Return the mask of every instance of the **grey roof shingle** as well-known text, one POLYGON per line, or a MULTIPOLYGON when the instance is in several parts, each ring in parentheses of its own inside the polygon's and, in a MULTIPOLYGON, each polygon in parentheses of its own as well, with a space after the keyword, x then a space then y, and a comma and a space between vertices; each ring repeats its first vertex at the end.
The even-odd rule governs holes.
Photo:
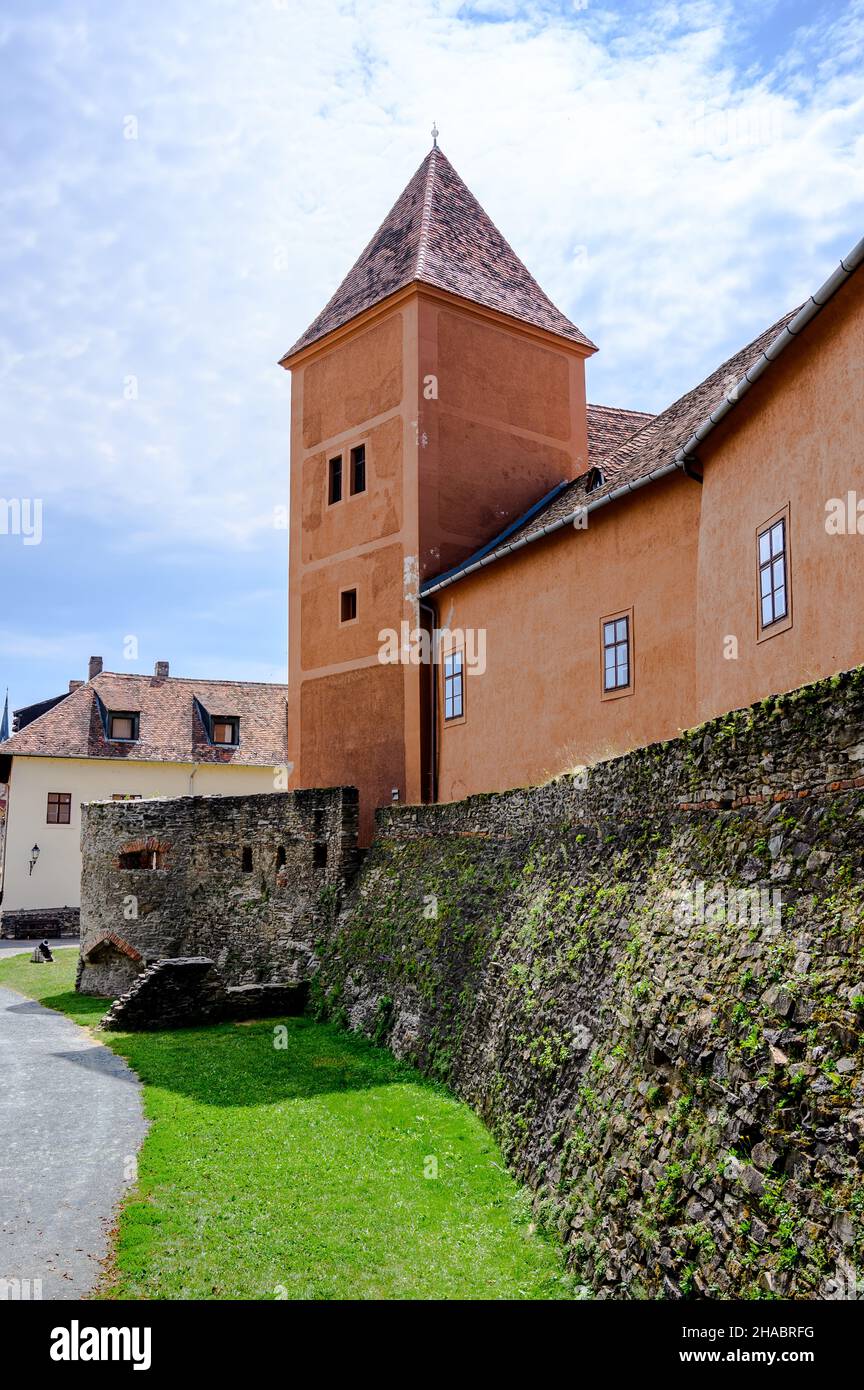
POLYGON ((327 305, 281 360, 283 364, 300 351, 411 283, 428 284, 558 335, 593 351, 596 346, 552 303, 484 211, 441 150, 436 147, 431 150, 327 305))

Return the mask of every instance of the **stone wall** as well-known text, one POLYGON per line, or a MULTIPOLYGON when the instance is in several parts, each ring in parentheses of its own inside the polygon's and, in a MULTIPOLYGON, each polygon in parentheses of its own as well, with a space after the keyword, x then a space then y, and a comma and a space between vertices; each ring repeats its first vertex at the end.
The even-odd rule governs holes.
POLYGON ((77 937, 79 933, 79 908, 64 907, 49 909, 8 909, 0 911, 0 936, 7 938, 34 939, 61 937, 77 937))
POLYGON ((89 803, 82 808, 81 960, 78 987, 82 992, 114 997, 126 991, 149 964, 163 958, 205 957, 214 961, 225 985, 247 985, 274 981, 292 983, 307 980, 322 906, 330 910, 357 867, 357 793, 352 789, 231 797, 200 797, 89 803))
POLYGON ((197 957, 185 957, 178 959, 161 959, 149 965, 137 976, 129 989, 116 999, 99 1024, 107 1030, 152 1030, 202 1025, 221 1021, 303 1014, 308 1000, 308 982, 291 983, 271 982, 228 986, 212 959, 197 957))
POLYGON ((366 1034, 456 1090, 496 1133, 512 1169, 535 1190, 538 1214, 561 1233, 576 1276, 599 1297, 848 1297, 864 1295, 862 1022, 864 1003, 864 672, 855 671, 716 720, 684 736, 535 788, 432 807, 395 807, 379 814, 377 840, 358 874, 355 791, 94 804, 84 810, 81 988, 123 994, 105 1021, 115 1027, 151 1027, 299 1008, 309 980, 312 1008, 366 1034))
POLYGON ((452 1087, 479 1112, 497 1136, 513 1169, 536 1190, 538 1212, 559 1230, 577 1276, 600 1297, 848 1297, 864 1295, 864 1195, 861 1178, 864 1101, 861 1042, 864 998, 864 675, 858 670, 724 717, 689 734, 540 787, 443 806, 394 808, 379 814, 379 835, 361 875, 318 948, 320 971, 312 986, 317 1009, 380 1041, 452 1087))

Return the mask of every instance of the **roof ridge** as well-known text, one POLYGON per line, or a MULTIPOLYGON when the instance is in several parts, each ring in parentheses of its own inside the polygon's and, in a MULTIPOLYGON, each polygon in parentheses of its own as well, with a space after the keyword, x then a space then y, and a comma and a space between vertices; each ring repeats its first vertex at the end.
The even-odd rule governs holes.
POLYGON ((156 678, 144 673, 103 672, 81 686, 0 745, 3 756, 77 757, 128 761, 185 762, 192 760, 242 766, 274 766, 285 761, 287 750, 287 687, 276 683, 204 680, 200 683, 193 678, 156 678), (227 753, 209 740, 196 711, 203 705, 212 710, 217 700, 241 720, 241 744, 227 753), (104 710, 131 708, 141 711, 140 737, 131 744, 112 744, 103 725, 104 710), (139 688, 124 693, 121 686, 128 683, 139 688), (120 692, 113 688, 115 678, 121 680, 120 692))
POLYGON ((435 180, 437 169, 438 149, 436 145, 430 153, 428 167, 426 175, 424 200, 421 215, 417 254, 415 265, 415 275, 419 280, 425 268, 431 222, 435 180))
POLYGON ((107 675, 123 679, 132 679, 159 680, 163 682, 175 682, 228 685, 253 685, 276 689, 287 689, 287 682, 268 682, 251 680, 210 678, 202 678, 190 676, 172 676, 160 677, 150 672, 117 672, 104 670, 83 685, 92 685, 102 677, 107 675))
POLYGON ((644 415, 651 418, 656 418, 656 412, 646 411, 638 408, 634 408, 606 405, 594 402, 587 402, 587 408, 597 410, 612 411, 632 415, 636 414, 640 415, 644 415))

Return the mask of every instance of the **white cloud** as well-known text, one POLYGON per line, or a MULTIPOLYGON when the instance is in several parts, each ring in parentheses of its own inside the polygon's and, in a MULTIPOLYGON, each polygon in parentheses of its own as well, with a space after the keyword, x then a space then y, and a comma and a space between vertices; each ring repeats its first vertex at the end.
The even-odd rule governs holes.
POLYGON ((858 236, 864 210, 864 101, 859 90, 861 4, 811 26, 763 61, 751 11, 721 4, 638 6, 417 3, 257 3, 102 6, 93 2, 7 22, 0 39, 17 70, 6 97, 13 138, 0 181, 0 206, 8 222, 0 311, 0 454, 8 492, 42 496, 69 515, 100 516, 115 528, 118 548, 239 550, 272 541, 272 510, 287 493, 289 383, 275 361, 317 313, 426 152, 433 116, 455 166, 553 298, 602 347, 589 372, 592 398, 658 409, 818 284, 858 236), (137 120, 137 139, 123 138, 128 116, 137 120), (137 378, 137 400, 123 396, 128 378, 137 378))

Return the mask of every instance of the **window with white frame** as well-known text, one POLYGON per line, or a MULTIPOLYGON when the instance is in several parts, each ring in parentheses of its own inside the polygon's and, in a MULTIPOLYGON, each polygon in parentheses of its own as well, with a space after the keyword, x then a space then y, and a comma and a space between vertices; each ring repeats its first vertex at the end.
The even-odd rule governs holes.
POLYGON ((765 629, 787 618, 789 609, 788 596, 788 551, 786 518, 782 516, 758 532, 759 587, 759 603, 760 627, 765 629))
POLYGON ((629 687, 631 682, 630 623, 627 614, 604 620, 602 625, 603 641, 603 684, 604 692, 612 692, 629 687))
POLYGON ((462 718, 464 714, 464 656, 461 649, 445 653, 443 670, 444 674, 444 716, 446 721, 462 718))

